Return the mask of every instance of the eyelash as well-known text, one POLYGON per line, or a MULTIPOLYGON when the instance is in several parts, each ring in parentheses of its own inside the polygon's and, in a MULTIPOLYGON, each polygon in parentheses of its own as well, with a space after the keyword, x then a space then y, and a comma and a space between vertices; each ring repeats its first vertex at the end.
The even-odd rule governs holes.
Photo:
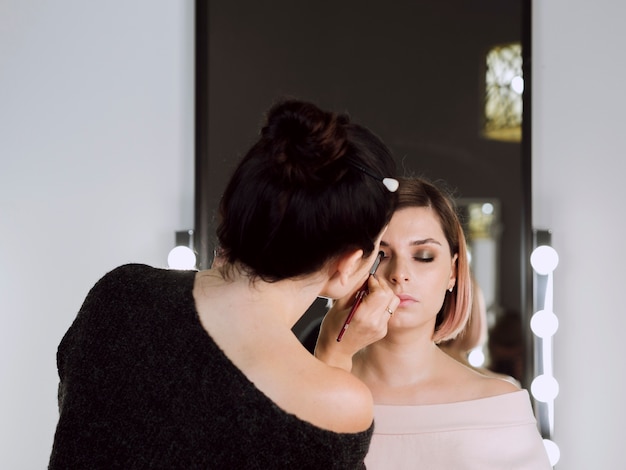
MULTIPOLYGON (((430 256, 413 256, 413 259, 419 262, 428 263, 433 262, 436 256, 432 255, 430 256)), ((384 253, 384 255, 381 260, 389 259, 388 253, 384 253)))

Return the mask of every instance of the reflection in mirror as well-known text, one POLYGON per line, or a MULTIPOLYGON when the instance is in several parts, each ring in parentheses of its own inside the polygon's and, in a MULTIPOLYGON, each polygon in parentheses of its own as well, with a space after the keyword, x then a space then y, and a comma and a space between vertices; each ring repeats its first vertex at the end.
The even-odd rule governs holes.
POLYGON ((501 205, 499 200, 494 198, 474 199, 459 198, 457 202, 457 210, 462 221, 467 242, 471 269, 475 286, 474 296, 482 296, 483 307, 474 301, 471 315, 482 317, 470 320, 470 329, 473 322, 484 322, 484 332, 475 349, 469 353, 468 362, 473 366, 488 370, 512 380, 520 385, 524 378, 524 367, 525 359, 520 316, 518 311, 503 308, 499 298, 499 286, 500 278, 498 270, 501 246, 500 239, 504 228, 501 221, 501 205))
POLYGON ((500 237, 502 229, 500 218, 500 204, 498 199, 457 199, 457 208, 465 231, 470 259, 470 266, 475 280, 480 287, 484 296, 488 322, 488 327, 494 323, 496 315, 501 310, 498 285, 499 281, 498 270, 500 250, 500 237))
MULTIPOLYGON (((499 282, 498 270, 500 246, 500 236, 502 229, 500 219, 500 202, 496 199, 457 199, 457 208, 465 233, 470 261, 470 267, 475 285, 474 297, 481 296, 480 306, 474 298, 473 317, 481 316, 481 318, 472 318, 473 322, 485 322, 484 326, 480 327, 482 338, 476 340, 477 343, 467 359, 472 366, 491 368, 491 360, 488 347, 490 332, 501 309, 499 298, 498 282, 499 282)), ((514 377, 519 381, 521 377, 514 377)))
MULTIPOLYGON (((522 34, 529 29, 529 0, 433 1, 364 2, 353 0, 332 3, 277 0, 270 7, 252 0, 197 0, 196 57, 196 198, 195 244, 199 255, 199 268, 208 267, 211 259, 215 209, 234 162, 258 133, 258 116, 279 97, 290 96, 313 101, 329 109, 344 111, 379 134, 395 155, 401 172, 424 177, 452 188, 456 199, 496 201, 495 241, 473 240, 478 273, 488 296, 491 315, 499 316, 501 312, 516 312, 520 330, 530 283, 525 265, 529 244, 530 172, 528 132, 529 116, 523 115, 523 141, 487 138, 484 133, 488 52, 497 46, 516 43, 529 44, 522 34), (495 250, 495 255, 479 262, 483 250, 495 250)), ((299 336, 325 311, 325 301, 316 302, 294 329, 299 336)), ((531 86, 524 68, 524 101, 531 86)))
POLYGON ((522 65, 522 47, 520 41, 509 44, 495 46, 489 50, 486 56, 485 97, 485 113, 484 136, 491 139, 512 142, 520 142, 522 136, 521 124, 522 126, 523 105, 522 100, 524 85, 522 65))

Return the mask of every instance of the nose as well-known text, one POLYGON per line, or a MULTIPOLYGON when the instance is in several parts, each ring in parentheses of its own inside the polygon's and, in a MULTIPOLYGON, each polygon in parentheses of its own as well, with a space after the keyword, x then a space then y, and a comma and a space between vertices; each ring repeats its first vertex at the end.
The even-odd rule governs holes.
POLYGON ((409 281, 409 273, 408 268, 404 262, 400 259, 395 257, 390 260, 389 266, 388 277, 391 282, 395 284, 405 283, 409 281))

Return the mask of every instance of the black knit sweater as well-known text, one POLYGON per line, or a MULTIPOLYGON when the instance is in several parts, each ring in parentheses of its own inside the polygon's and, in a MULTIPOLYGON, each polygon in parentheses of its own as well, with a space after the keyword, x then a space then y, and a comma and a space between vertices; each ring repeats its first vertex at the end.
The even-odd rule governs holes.
POLYGON ((373 427, 363 433, 341 434, 321 429, 282 410, 248 380, 223 353, 200 324, 192 294, 195 272, 166 270, 135 264, 120 267, 107 274, 92 288, 74 322, 61 341, 57 356, 60 380, 59 393, 60 416, 54 440, 49 469, 57 469, 362 469, 373 427))

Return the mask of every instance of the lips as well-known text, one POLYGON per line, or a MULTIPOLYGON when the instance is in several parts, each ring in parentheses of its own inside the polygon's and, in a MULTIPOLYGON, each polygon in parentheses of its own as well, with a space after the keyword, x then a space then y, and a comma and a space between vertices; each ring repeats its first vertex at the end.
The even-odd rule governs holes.
POLYGON ((417 300, 413 297, 407 294, 397 294, 397 296, 400 300, 399 308, 400 307, 406 306, 408 305, 417 302, 417 300))

